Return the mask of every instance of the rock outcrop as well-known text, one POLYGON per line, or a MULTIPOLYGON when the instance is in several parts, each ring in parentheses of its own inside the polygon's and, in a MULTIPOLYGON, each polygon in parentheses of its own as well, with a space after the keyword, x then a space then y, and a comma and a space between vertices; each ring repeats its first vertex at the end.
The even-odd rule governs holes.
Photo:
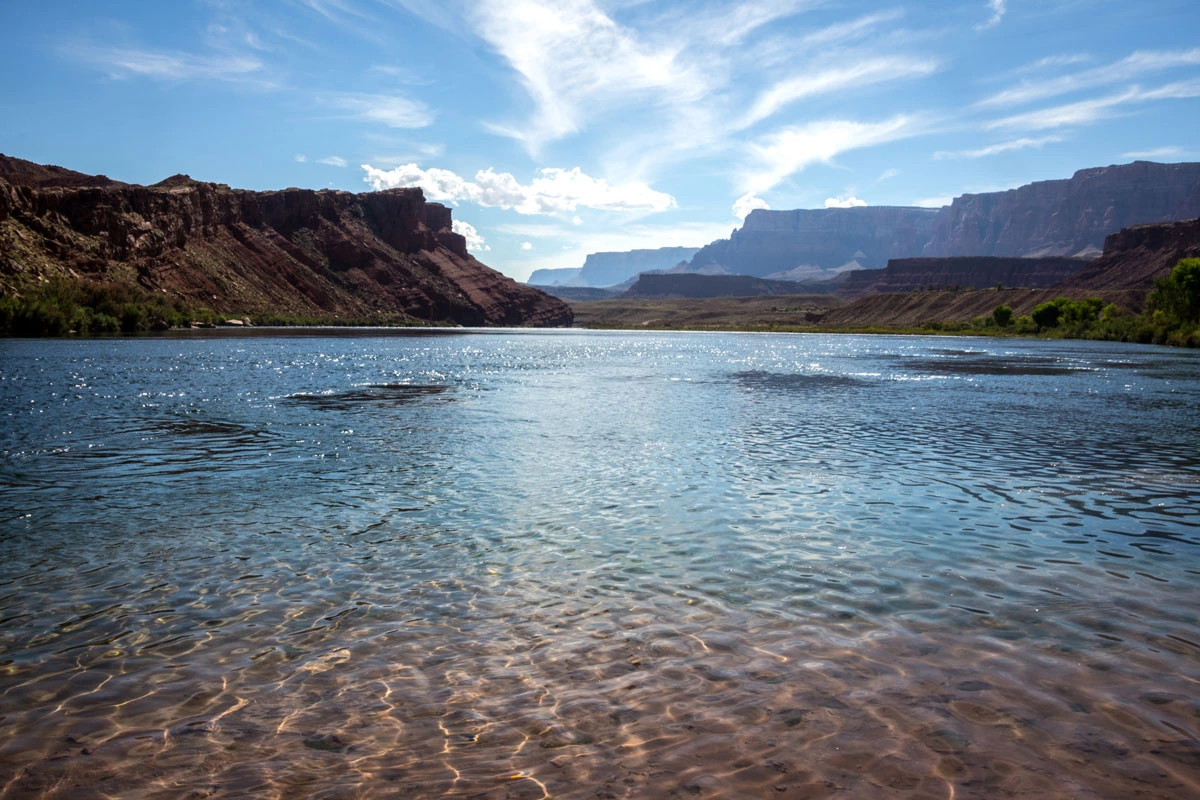
POLYGON ((1146 294, 1151 290, 1155 279, 1166 276, 1180 259, 1200 257, 1200 218, 1182 221, 1127 227, 1106 237, 1102 256, 1060 285, 1064 289, 1125 290, 1146 294))
POLYGON ((358 319, 401 315, 418 321, 481 325, 569 326, 573 316, 566 303, 510 279, 480 263, 467 253, 464 237, 451 231, 451 210, 426 201, 420 189, 400 189, 360 194, 326 190, 289 189, 264 192, 239 190, 178 175, 151 186, 131 185, 0 156, 0 288, 9 293, 34 280, 57 276, 130 283, 221 312, 273 313, 358 319))
POLYGON ((1107 235, 1129 225, 1187 219, 1200 216, 1200 163, 1163 164, 1140 161, 1129 164, 1080 170, 1070 179, 1035 182, 1009 191, 963 195, 939 212, 932 234, 920 255, 936 257, 971 255, 1020 256, 1079 255, 1097 257, 1107 235))
POLYGON ((861 270, 848 273, 837 286, 837 293, 848 298, 868 294, 905 292, 921 290, 957 288, 978 289, 991 288, 1000 284, 1030 288, 1049 288, 1055 286, 1084 269, 1089 262, 1084 259, 1060 257, 1034 258, 1006 258, 982 256, 976 257, 922 258, 891 259, 883 270, 861 270))
POLYGON ((835 271, 845 269, 882 268, 890 258, 918 255, 927 241, 938 210, 906 207, 856 207, 824 209, 779 211, 756 209, 747 216, 741 228, 733 231, 730 238, 713 242, 698 251, 688 265, 688 271, 699 272, 719 267, 726 273, 761 277, 802 278, 832 277, 835 271))

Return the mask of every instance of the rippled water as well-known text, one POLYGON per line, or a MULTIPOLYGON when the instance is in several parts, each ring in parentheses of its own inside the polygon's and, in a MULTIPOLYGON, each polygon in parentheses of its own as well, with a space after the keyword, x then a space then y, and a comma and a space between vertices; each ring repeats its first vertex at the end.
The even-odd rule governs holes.
POLYGON ((1107 344, 941 338, 510 332, 0 341, 0 797, 481 796, 510 797, 1188 797, 1200 795, 1200 355, 1191 352, 1107 344))

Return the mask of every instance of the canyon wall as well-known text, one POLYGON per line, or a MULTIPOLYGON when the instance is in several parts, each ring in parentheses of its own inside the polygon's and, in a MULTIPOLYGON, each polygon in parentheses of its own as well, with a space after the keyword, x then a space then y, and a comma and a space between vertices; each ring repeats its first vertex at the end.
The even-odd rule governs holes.
MULTIPOLYGON (((937 258, 966 256, 1021 257, 1074 256, 1092 259, 1100 254, 1106 236, 1128 225, 1200 218, 1200 163, 1161 164, 1141 161, 1129 164, 1081 170, 1068 179, 1036 182, 1009 191, 963 195, 941 209, 874 207, 782 211, 754 210, 730 237, 705 246, 692 259, 687 269, 795 280, 829 278, 846 269, 881 268, 891 259, 926 257, 937 258)), ((978 286, 1010 281, 1000 273, 982 274, 970 282, 978 286)), ((1000 263, 979 261, 970 266, 983 268, 1000 263)))
POLYGON ((0 290, 16 293, 31 282, 57 276, 130 283, 221 312, 268 313, 360 319, 401 315, 414 321, 479 325, 570 325, 573 316, 566 303, 510 279, 480 263, 467 253, 464 237, 451 231, 451 210, 426 201, 420 189, 400 189, 360 194, 326 190, 289 189, 259 193, 175 176, 152 186, 137 186, 0 156, 0 290))

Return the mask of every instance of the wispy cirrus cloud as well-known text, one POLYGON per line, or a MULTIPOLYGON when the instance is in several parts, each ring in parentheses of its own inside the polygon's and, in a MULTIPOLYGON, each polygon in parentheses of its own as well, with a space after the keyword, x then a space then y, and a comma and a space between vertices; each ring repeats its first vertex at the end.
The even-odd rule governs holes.
POLYGON ((173 81, 200 80, 217 80, 269 87, 274 83, 265 76, 266 64, 257 56, 228 52, 201 54, 178 51, 143 49, 132 47, 109 47, 91 44, 77 44, 63 51, 70 57, 84 62, 107 73, 113 79, 140 77, 173 81))
POLYGON ((1040 148, 1047 144, 1062 142, 1064 137, 1054 135, 1039 137, 1025 137, 998 143, 975 149, 952 151, 936 151, 933 157, 938 160, 955 159, 977 159, 1008 152, 1031 148, 1040 148))
POLYGON ((405 187, 420 187, 429 199, 440 202, 472 202, 485 207, 496 207, 527 215, 567 215, 582 207, 628 213, 647 213, 664 211, 675 206, 675 198, 638 181, 613 186, 603 179, 591 177, 576 168, 569 170, 544 167, 529 184, 521 184, 511 173, 499 173, 490 168, 478 171, 472 180, 466 180, 452 171, 437 168, 423 169, 415 164, 409 164, 385 171, 364 163, 364 181, 376 190, 405 187))
POLYGON ((398 95, 392 95, 357 93, 341 93, 318 98, 321 103, 348 113, 351 117, 370 122, 377 123, 393 128, 422 128, 431 125, 437 114, 421 101, 398 95))
POLYGON ((772 116, 788 104, 807 97, 845 91, 849 89, 881 82, 926 76, 938 69, 938 62, 932 58, 881 57, 861 60, 845 66, 830 68, 814 74, 805 74, 774 84, 757 98, 739 124, 739 128, 749 127, 762 120, 772 116))
POLYGON ((1087 54, 1078 53, 1076 54, 1059 54, 1044 57, 1014 69, 1009 74, 1026 74, 1056 67, 1069 66, 1092 61, 1093 57, 1087 54))
POLYGON ((533 116, 525 125, 489 124, 490 131, 522 140, 530 151, 536 153, 545 143, 579 131, 587 118, 600 109, 616 107, 633 97, 669 97, 684 101, 702 96, 708 90, 708 78, 703 71, 686 67, 678 56, 683 44, 654 47, 642 41, 635 32, 619 24, 589 0, 568 0, 564 2, 539 2, 535 0, 484 0, 468 13, 476 31, 514 70, 536 106, 533 116))
POLYGON ((1045 130, 1073 126, 1086 125, 1118 116, 1122 106, 1158 100, 1200 98, 1200 79, 1174 82, 1154 89, 1145 89, 1136 85, 1124 91, 1105 96, 1013 115, 989 121, 982 126, 987 130, 1009 129, 1026 130, 1045 130))
POLYGON ((1175 158, 1183 156, 1185 151, 1182 147, 1176 146, 1165 146, 1157 148, 1123 153, 1121 157, 1136 159, 1175 158))
POLYGON ((1183 67, 1200 65, 1200 47, 1188 50, 1174 51, 1138 51, 1114 63, 1049 79, 1027 80, 981 100, 976 105, 981 108, 1002 107, 1011 107, 1079 91, 1131 81, 1149 73, 1183 67))
POLYGON ((853 150, 885 143, 917 135, 925 129, 924 120, 914 115, 898 115, 886 120, 868 123, 846 120, 826 120, 786 127, 760 138, 749 146, 749 165, 742 173, 740 184, 744 190, 759 193, 772 188, 791 175, 813 164, 830 162, 839 154, 853 150))
POLYGON ((991 11, 991 15, 985 22, 981 23, 976 26, 976 30, 982 30, 994 27, 1000 24, 1007 11, 1007 5, 1006 0, 988 0, 987 7, 991 11))

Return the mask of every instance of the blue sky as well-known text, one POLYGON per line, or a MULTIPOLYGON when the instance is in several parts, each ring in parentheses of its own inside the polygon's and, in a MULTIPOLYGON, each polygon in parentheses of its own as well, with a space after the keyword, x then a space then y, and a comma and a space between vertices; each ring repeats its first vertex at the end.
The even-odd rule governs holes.
POLYGON ((356 191, 420 184, 429 199, 448 203, 480 260, 520 280, 537 268, 580 266, 587 252, 704 243, 727 235, 750 208, 818 208, 834 204, 939 205, 964 192, 992 191, 1139 158, 1168 162, 1200 159, 1200 9, 1196 0, 980 0, 908 3, 765 0, 738 2, 651 2, 647 0, 279 0, 246 4, 227 0, 5 2, 0 10, 0 153, 147 184, 176 173, 261 191, 292 186, 356 191))

